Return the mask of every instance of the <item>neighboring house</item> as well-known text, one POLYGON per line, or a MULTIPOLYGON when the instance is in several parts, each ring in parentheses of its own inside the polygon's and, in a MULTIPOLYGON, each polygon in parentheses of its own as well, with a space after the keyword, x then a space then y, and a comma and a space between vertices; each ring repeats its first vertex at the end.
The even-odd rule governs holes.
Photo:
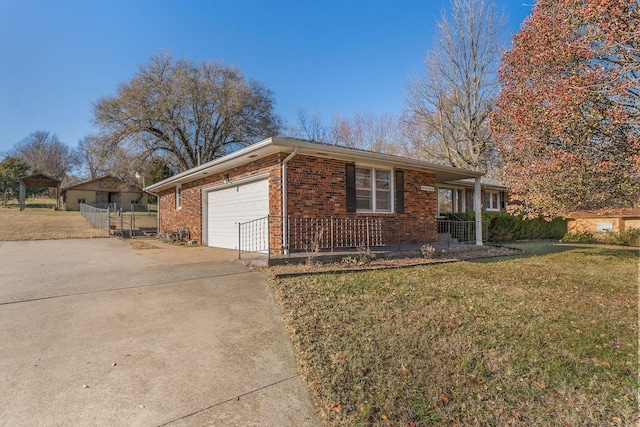
POLYGON ((65 210, 72 211, 80 210, 80 204, 83 203, 97 207, 105 207, 108 205, 118 210, 121 206, 124 210, 129 210, 132 203, 143 205, 147 206, 148 200, 148 193, 138 187, 129 184, 117 178, 110 176, 106 176, 99 178, 87 181, 67 187, 62 190, 63 203, 65 210))
MULTIPOLYGON (((474 185, 475 183, 473 179, 464 179, 438 186, 438 214, 443 215, 448 213, 467 212, 472 212, 475 210, 474 203, 474 185)), ((497 212, 504 212, 508 196, 507 187, 498 180, 490 178, 481 177, 481 189, 482 211, 497 212)))
POLYGON ((617 232, 626 230, 630 228, 636 228, 640 229, 640 207, 635 208, 619 209, 603 209, 599 210, 570 212, 564 216, 567 221, 567 229, 568 233, 577 234, 587 232, 595 235, 602 234, 609 232, 617 232))
MULTIPOLYGON (((465 179, 480 179, 481 173, 383 154, 285 137, 272 137, 223 157, 191 169, 149 186, 145 190, 158 195, 159 229, 160 234, 177 233, 208 246, 255 251, 268 251, 274 255, 295 251, 432 242, 437 241, 437 188, 445 183, 465 179)), ((476 243, 483 244, 480 236, 476 243)))

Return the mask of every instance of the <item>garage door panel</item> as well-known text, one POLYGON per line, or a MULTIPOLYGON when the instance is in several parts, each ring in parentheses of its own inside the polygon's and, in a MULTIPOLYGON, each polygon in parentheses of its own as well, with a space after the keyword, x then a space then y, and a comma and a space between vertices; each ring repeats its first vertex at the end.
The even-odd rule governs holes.
POLYGON ((207 194, 208 219, 208 246, 238 249, 238 223, 250 221, 268 216, 269 212, 268 179, 264 179, 218 190, 212 191, 207 194))

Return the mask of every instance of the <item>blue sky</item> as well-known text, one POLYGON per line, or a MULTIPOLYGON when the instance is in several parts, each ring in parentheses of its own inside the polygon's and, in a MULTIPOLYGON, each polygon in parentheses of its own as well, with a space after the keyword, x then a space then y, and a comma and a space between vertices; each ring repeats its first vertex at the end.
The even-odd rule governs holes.
MULTIPOLYGON (((91 106, 100 97, 115 94, 118 84, 129 79, 152 54, 166 51, 178 58, 187 57, 193 60, 214 59, 239 68, 246 77, 261 81, 274 92, 276 110, 290 126, 295 124, 298 109, 317 110, 328 120, 335 111, 347 116, 357 112, 400 113, 405 105, 403 95, 409 75, 421 71, 424 54, 432 45, 435 36, 436 22, 449 0, 267 0, 261 1, 237 0, 0 0, 0 153, 10 150, 13 145, 36 130, 50 131, 71 147, 93 130, 91 106)), ((508 31, 514 34, 531 11, 532 0, 496 0, 508 16, 508 31)))

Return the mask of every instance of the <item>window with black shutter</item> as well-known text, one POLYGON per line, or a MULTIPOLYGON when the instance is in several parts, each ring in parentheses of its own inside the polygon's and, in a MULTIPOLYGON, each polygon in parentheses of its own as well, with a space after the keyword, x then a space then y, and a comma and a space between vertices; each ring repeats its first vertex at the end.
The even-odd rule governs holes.
POLYGON ((396 198, 396 213, 404 213, 404 174, 402 170, 396 170, 395 176, 396 198))
POLYGON ((356 212, 356 169, 354 164, 346 164, 346 212, 356 212))

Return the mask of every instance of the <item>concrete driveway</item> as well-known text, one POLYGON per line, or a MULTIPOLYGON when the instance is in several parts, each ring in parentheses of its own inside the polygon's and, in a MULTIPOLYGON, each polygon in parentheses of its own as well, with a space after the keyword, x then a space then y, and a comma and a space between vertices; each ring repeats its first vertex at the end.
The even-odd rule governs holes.
POLYGON ((54 425, 111 426, 219 425, 230 426, 319 426, 309 392, 298 377, 294 352, 264 274, 232 262, 236 252, 199 247, 188 247, 136 250, 116 239, 0 242, 0 424, 16 426, 54 425))

